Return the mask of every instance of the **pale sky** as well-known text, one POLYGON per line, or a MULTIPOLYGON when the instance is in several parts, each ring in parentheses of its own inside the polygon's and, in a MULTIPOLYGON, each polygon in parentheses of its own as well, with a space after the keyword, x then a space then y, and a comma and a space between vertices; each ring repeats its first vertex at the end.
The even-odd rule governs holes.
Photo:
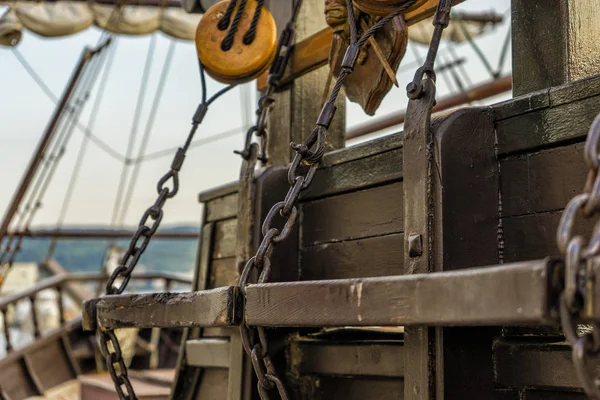
MULTIPOLYGON (((254 95, 255 83, 249 83, 244 90, 237 88, 213 104, 196 137, 200 139, 239 128, 238 135, 190 150, 180 177, 180 193, 165 206, 164 224, 199 224, 201 208, 196 199, 199 192, 237 179, 241 159, 232 152, 242 146, 245 132, 241 127, 253 119, 255 106, 254 95)), ((0 47, 0 175, 2 186, 0 193, 0 213, 4 213, 37 143, 54 109, 54 105, 24 70, 10 48, 0 47)), ((121 153, 125 153, 144 64, 150 40, 149 36, 135 37, 119 36, 115 61, 94 132, 121 153)), ((197 58, 194 43, 178 41, 173 62, 147 151, 149 153, 181 145, 189 130, 191 118, 200 98, 197 58)), ((116 193, 121 165, 90 143, 80 174, 79 181, 66 220, 69 225, 108 225, 116 193)), ((56 39, 42 38, 26 30, 17 49, 34 68, 56 96, 60 95, 84 46, 95 46, 101 31, 94 27, 77 35, 56 39)), ((50 226, 55 224, 83 135, 76 130, 33 226, 50 226)), ((143 164, 126 223, 130 225, 137 223, 144 210, 153 203, 156 196, 156 181, 168 170, 171 160, 170 156, 143 164)), ((509 25, 510 0, 469 0, 455 9, 478 11, 493 11, 505 15, 506 23, 477 40, 495 68, 509 25)), ((157 32, 157 45, 138 137, 142 136, 170 38, 157 32)), ((468 44, 456 45, 456 53, 469 59, 467 67, 473 83, 489 81, 489 76, 468 44)), ((378 117, 405 109, 407 100, 403 89, 392 89, 377 113, 378 117)), ((356 104, 348 104, 346 120, 349 127, 369 119, 356 104)), ((414 67, 397 75, 402 88, 412 79, 414 67)), ((438 77, 438 96, 442 97, 450 91, 442 77, 438 77)), ((415 54, 409 48, 400 68, 415 61, 415 54)), ((95 94, 80 118, 86 123, 95 94)), ((212 94, 222 86, 212 80, 207 87, 212 94)), ((448 50, 441 49, 440 62, 449 57, 448 50)), ((503 72, 510 73, 510 51, 503 72)), ((418 51, 423 57, 427 48, 418 45, 418 51)), ((505 95, 490 100, 496 102, 510 97, 505 95)))

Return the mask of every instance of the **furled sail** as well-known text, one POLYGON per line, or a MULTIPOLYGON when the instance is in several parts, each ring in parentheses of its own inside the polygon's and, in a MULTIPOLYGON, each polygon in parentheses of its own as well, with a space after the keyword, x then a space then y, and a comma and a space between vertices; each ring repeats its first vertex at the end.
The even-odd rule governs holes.
POLYGON ((9 8, 0 18, 0 46, 15 46, 19 43, 21 39, 23 26, 16 14, 14 10, 9 8))
POLYGON ((135 35, 147 35, 159 30, 172 37, 183 40, 194 40, 196 27, 201 17, 199 14, 188 14, 182 9, 171 8, 165 9, 155 7, 133 6, 128 6, 120 13, 118 18, 114 18, 114 7, 89 2, 71 1, 43 2, 15 1, 8 2, 0 0, 0 5, 5 5, 10 8, 0 17, 0 45, 7 46, 16 46, 20 41, 23 28, 45 37, 58 37, 71 35, 87 29, 93 24, 116 34, 135 35))

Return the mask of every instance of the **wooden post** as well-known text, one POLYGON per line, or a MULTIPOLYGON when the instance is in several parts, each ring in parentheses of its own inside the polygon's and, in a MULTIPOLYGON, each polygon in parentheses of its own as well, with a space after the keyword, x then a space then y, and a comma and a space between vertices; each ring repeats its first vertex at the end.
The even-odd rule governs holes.
POLYGON ((10 330, 9 323, 7 315, 8 311, 5 307, 1 311, 3 318, 3 323, 6 342, 5 344, 6 352, 7 353, 8 353, 13 350, 12 346, 10 334, 10 330))
MULTIPOLYGON (((297 79, 284 89, 273 96, 275 102, 271 111, 268 127, 268 148, 269 165, 274 166, 286 165, 291 162, 291 150, 289 146, 290 142, 301 142, 310 134, 314 127, 322 107, 321 100, 329 72, 329 67, 325 66, 309 73, 297 79)), ((296 43, 327 27, 324 15, 324 0, 304 0, 296 25, 296 43)), ((340 95, 336 103, 337 111, 335 118, 327 134, 327 149, 331 150, 344 147, 345 117, 345 97, 340 95)), ((292 0, 270 0, 268 6, 276 19, 279 30, 283 29, 290 17, 292 10, 292 0)))
POLYGON ((31 315, 33 326, 33 332, 34 336, 36 339, 40 337, 39 323, 38 318, 36 307, 36 297, 37 296, 33 295, 30 297, 31 309, 31 315))
POLYGON ((600 2, 596 0, 512 0, 513 70, 513 95, 517 96, 554 86, 560 85, 600 73, 600 22, 600 2))
POLYGON ((59 316, 59 323, 62 327, 65 323, 65 317, 64 302, 63 289, 61 285, 56 288, 57 292, 57 301, 59 316))

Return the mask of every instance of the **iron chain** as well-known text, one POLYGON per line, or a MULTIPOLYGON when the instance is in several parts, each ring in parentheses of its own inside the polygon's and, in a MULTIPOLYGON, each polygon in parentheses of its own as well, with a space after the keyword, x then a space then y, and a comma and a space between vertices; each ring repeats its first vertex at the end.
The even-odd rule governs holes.
MULTIPOLYGON (((179 190, 179 173, 184 163, 187 151, 198 128, 202 122, 208 110, 209 105, 226 92, 232 89, 236 85, 231 85, 221 90, 208 100, 206 100, 205 83, 205 74, 201 63, 200 65, 200 73, 203 85, 202 102, 198 107, 192 119, 192 127, 183 146, 178 149, 174 157, 169 171, 158 181, 157 188, 158 195, 154 203, 144 213, 126 251, 117 268, 113 271, 106 284, 106 295, 121 294, 126 288, 133 272, 138 262, 160 225, 164 215, 163 208, 167 200, 175 197, 179 190), (123 279, 119 285, 115 286, 117 279, 123 279)), ((120 400, 138 400, 129 379, 118 338, 112 330, 103 330, 99 327, 98 335, 101 350, 106 360, 106 365, 120 400), (112 350, 108 348, 110 343, 112 346, 112 350)))
POLYGON ((586 331, 578 334, 578 327, 576 323, 589 300, 590 293, 587 288, 588 284, 595 278, 592 274, 592 267, 599 263, 600 246, 600 162, 598 145, 600 145, 600 113, 596 118, 588 135, 584 150, 584 158, 589 171, 583 193, 576 196, 570 201, 563 212, 557 233, 557 245, 564 258, 564 285, 560 299, 560 314, 563 331, 566 338, 574 350, 572 356, 576 372, 588 397, 595 400, 600 400, 600 382, 594 378, 588 365, 588 357, 600 355, 600 325, 596 324, 581 330, 586 331), (582 217, 586 219, 596 218, 596 223, 590 240, 586 242, 583 236, 573 233, 578 217, 582 217))
MULTIPOLYGON (((325 150, 325 141, 327 132, 336 112, 335 102, 347 76, 351 74, 356 63, 359 48, 380 28, 414 4, 416 0, 410 1, 389 15, 381 19, 359 39, 357 38, 353 5, 351 0, 346 0, 351 32, 351 40, 334 87, 322 109, 314 129, 303 143, 292 143, 290 146, 296 153, 288 171, 288 182, 290 186, 284 200, 275 204, 268 213, 262 225, 263 239, 254 257, 250 258, 242 272, 239 284, 242 297, 245 301, 245 288, 250 282, 251 273, 256 270, 258 275, 257 282, 264 283, 269 280, 271 269, 271 255, 275 246, 289 237, 297 219, 298 211, 296 205, 301 192, 309 187, 322 160, 325 150), (275 219, 282 219, 283 228, 275 228, 275 219)), ((277 373, 270 358, 268 342, 265 330, 261 327, 250 327, 243 321, 240 326, 240 333, 244 350, 250 358, 258 381, 258 391, 262 400, 269 400, 268 392, 276 389, 282 400, 288 400, 289 396, 283 382, 277 373)), ((259 106, 259 113, 265 112, 259 106)), ((260 127, 256 127, 254 131, 260 131, 260 127)), ((246 140, 249 148, 250 138, 246 140)), ((283 73, 284 68, 279 71, 283 73)))
POLYGON ((238 151, 234 151, 234 153, 241 155, 243 159, 248 160, 250 156, 250 148, 253 136, 256 136, 260 142, 260 151, 258 158, 263 164, 268 161, 267 150, 267 122, 270 109, 275 100, 271 97, 280 85, 284 74, 287 68, 291 54, 291 50, 295 40, 295 25, 299 12, 303 0, 296 0, 291 17, 279 38, 275 58, 269 69, 268 80, 268 85, 265 91, 261 96, 258 103, 257 116, 257 123, 247 131, 246 136, 244 150, 238 151))

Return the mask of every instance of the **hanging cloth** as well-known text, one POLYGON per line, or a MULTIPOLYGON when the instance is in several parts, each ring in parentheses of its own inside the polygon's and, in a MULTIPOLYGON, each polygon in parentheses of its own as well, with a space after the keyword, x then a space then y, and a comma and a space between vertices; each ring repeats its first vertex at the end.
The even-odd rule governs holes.
POLYGON ((23 27, 13 8, 9 8, 0 18, 0 46, 8 46, 13 47, 17 45, 21 39, 23 27))
POLYGON ((174 8, 168 8, 163 11, 161 19, 160 29, 166 34, 176 39, 189 40, 195 40, 196 29, 203 14, 189 14, 182 9, 174 8))
POLYGON ((60 37, 75 34, 84 30, 90 27, 94 20, 94 16, 85 2, 72 2, 68 1, 60 2, 32 2, 22 1, 14 3, 14 8, 17 16, 25 28, 42 36, 47 37, 60 37))
POLYGON ((127 6, 123 9, 118 18, 112 18, 114 7, 92 3, 91 2, 90 7, 95 17, 95 24, 101 28, 116 34, 137 35, 143 35, 152 33, 159 29, 161 21, 161 9, 156 7, 131 6, 127 6))

